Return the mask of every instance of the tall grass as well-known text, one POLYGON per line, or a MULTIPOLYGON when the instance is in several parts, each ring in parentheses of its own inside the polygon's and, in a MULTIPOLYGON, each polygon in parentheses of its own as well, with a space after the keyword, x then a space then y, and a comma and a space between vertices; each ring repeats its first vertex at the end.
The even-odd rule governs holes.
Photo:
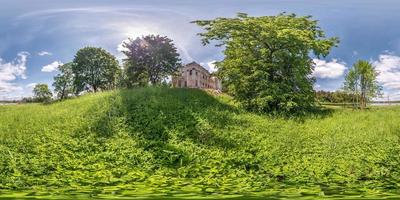
POLYGON ((200 90, 156 88, 142 88, 144 89, 124 90, 88 95, 79 98, 47 105, 35 104, 0 106, 0 190, 59 191, 129 191, 134 194, 165 193, 172 194, 178 192, 202 194, 243 194, 281 188, 315 188, 314 193, 340 192, 352 188, 361 192, 397 192, 400 176, 400 107, 376 108, 365 111, 355 111, 344 109, 338 109, 307 117, 302 120, 263 116, 246 112, 237 107, 227 95, 214 96, 200 90))

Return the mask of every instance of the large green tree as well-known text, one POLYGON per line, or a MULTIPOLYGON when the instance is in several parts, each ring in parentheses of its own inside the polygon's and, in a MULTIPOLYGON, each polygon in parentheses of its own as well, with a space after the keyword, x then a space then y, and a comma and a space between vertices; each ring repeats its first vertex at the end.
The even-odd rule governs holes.
POLYGON ((64 99, 74 92, 74 77, 72 69, 74 64, 75 63, 71 62, 62 65, 58 67, 59 73, 54 77, 54 81, 53 85, 55 93, 56 93, 58 98, 60 99, 64 99))
POLYGON ((120 73, 120 68, 118 62, 114 56, 102 48, 90 47, 84 47, 77 52, 73 61, 73 65, 72 69, 74 77, 74 84, 75 92, 78 93, 84 90, 91 90, 95 92, 102 90, 114 89, 117 84, 117 79, 120 73))
MULTIPOLYGON (((375 97, 381 94, 382 89, 377 80, 378 73, 370 62, 363 60, 359 60, 354 64, 352 69, 350 69, 345 78, 344 87, 347 91, 351 92, 356 98, 355 100, 357 104, 359 103, 361 109, 365 109, 367 104, 371 99, 371 98, 375 97)), ((354 104, 354 99, 353 102, 354 104)))
POLYGON ((153 35, 149 35, 139 38, 139 37, 134 40, 130 39, 123 43, 124 51, 121 51, 127 56, 124 60, 124 67, 128 86, 145 85, 148 83, 154 84, 159 84, 167 77, 176 72, 181 65, 179 56, 177 49, 174 45, 172 40, 165 36, 153 35))
POLYGON ((34 98, 35 101, 42 102, 48 102, 50 101, 52 97, 52 93, 49 88, 47 84, 36 84, 33 90, 34 98))
POLYGON ((328 55, 330 49, 338 43, 338 38, 326 38, 323 30, 318 27, 317 22, 309 16, 301 17, 294 15, 281 14, 276 16, 251 17, 240 12, 236 18, 217 18, 213 20, 202 20, 193 22, 204 28, 205 32, 199 34, 204 45, 208 44, 212 41, 217 41, 216 46, 223 46, 225 57, 221 62, 217 62, 218 74, 222 78, 225 89, 247 109, 260 112, 280 111, 291 112, 303 110, 315 104, 315 94, 313 87, 314 79, 311 75, 314 67, 312 56, 320 57, 328 55))

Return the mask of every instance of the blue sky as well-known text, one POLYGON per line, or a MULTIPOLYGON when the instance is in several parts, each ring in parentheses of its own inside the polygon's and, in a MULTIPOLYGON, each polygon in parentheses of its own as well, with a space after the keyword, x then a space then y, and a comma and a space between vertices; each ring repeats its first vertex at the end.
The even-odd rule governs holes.
POLYGON ((196 61, 203 64, 208 68, 213 68, 212 61, 223 59, 220 49, 210 46, 203 47, 197 34, 202 30, 189 22, 198 19, 210 19, 221 16, 232 17, 238 12, 245 12, 253 16, 274 15, 284 11, 301 15, 311 15, 320 22, 320 26, 325 30, 328 36, 338 36, 341 42, 326 59, 315 60, 316 68, 314 74, 317 78, 315 89, 335 90, 341 87, 345 73, 357 59, 371 60, 380 73, 379 81, 384 87, 385 98, 389 95, 390 99, 400 99, 400 29, 398 25, 400 21, 400 1, 394 0, 281 0, 208 0, 197 1, 181 0, 148 0, 144 1, 126 0, 56 0, 1 0, 0 13, 0 100, 15 99, 31 95, 32 86, 36 83, 52 83, 53 76, 57 74, 57 65, 71 61, 75 53, 79 48, 90 45, 105 48, 119 58, 124 58, 118 50, 119 44, 125 39, 148 34, 159 34, 168 36, 175 41, 184 62, 196 61))

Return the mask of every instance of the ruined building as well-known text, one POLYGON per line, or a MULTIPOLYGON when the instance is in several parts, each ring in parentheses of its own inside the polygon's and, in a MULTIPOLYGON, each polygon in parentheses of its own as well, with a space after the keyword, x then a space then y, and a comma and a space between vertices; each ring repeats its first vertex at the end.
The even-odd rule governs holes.
POLYGON ((212 89, 221 91, 222 87, 221 85, 221 81, 216 77, 211 75, 209 71, 196 62, 192 62, 192 63, 187 64, 180 69, 177 75, 172 77, 172 83, 174 87, 181 88, 191 88, 212 89))

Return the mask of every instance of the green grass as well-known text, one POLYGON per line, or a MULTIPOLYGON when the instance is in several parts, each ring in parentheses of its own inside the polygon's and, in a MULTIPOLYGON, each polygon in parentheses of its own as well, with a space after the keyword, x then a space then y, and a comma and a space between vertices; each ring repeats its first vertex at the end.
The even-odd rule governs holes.
POLYGON ((86 95, 82 97, 48 105, 35 104, 0 106, 0 196, 17 194, 24 195, 74 194, 79 193, 99 196, 109 194, 120 196, 144 196, 161 194, 176 197, 215 195, 264 195, 278 197, 282 195, 352 195, 374 195, 399 192, 400 168, 400 107, 387 107, 373 108, 366 111, 353 111, 349 109, 331 109, 300 119, 289 119, 259 115, 246 112, 237 107, 228 95, 215 96, 200 90, 157 88, 145 88, 86 95))

